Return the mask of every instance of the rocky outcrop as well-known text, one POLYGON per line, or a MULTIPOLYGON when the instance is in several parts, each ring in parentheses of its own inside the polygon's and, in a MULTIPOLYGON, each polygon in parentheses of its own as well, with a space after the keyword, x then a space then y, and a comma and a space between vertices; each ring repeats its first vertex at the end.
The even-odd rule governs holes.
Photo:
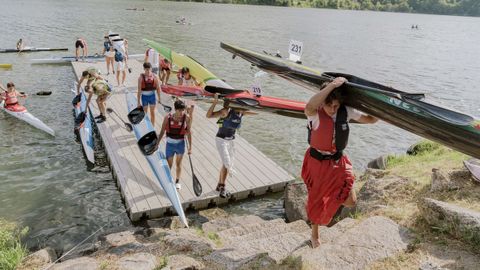
POLYGON ((423 218, 430 224, 443 229, 455 236, 463 239, 468 242, 476 244, 480 243, 480 212, 475 211, 444 202, 429 198, 425 198, 417 204, 421 212, 423 218))
POLYGON ((81 257, 79 258, 73 259, 57 264, 50 268, 52 270, 97 270, 99 266, 98 262, 93 258, 85 257, 81 257))
POLYGON ((293 253, 293 256, 297 256, 301 258, 302 266, 307 269, 363 269, 374 262, 394 255, 399 252, 406 250, 410 240, 408 232, 390 219, 378 216, 367 219, 357 224, 353 223, 351 219, 342 220, 338 224, 331 228, 323 228, 320 240, 321 244, 317 249, 303 248, 293 253))
POLYGON ((285 192, 284 204, 286 217, 287 221, 292 222, 297 220, 301 220, 308 221, 305 205, 307 200, 307 190, 306 185, 302 182, 295 182, 287 185, 285 192))
POLYGON ((164 238, 165 243, 172 249, 179 252, 186 253, 191 253, 200 256, 210 253, 213 249, 215 245, 213 242, 208 239, 201 236, 193 230, 189 229, 181 229, 176 231, 168 233, 164 238))

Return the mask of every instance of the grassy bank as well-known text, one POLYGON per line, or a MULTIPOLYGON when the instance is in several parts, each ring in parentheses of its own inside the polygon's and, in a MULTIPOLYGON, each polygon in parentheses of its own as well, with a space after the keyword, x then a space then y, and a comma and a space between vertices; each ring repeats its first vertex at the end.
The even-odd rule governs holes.
POLYGON ((5 270, 13 270, 22 260, 27 254, 26 248, 21 244, 20 239, 23 236, 27 233, 28 229, 26 227, 22 230, 20 229, 13 223, 0 219, 0 269, 5 270))
MULTIPOLYGON (((385 206, 361 215, 361 218, 376 215, 382 215, 390 218, 410 229, 415 238, 414 242, 409 251, 398 255, 397 257, 389 258, 374 265, 369 269, 418 269, 418 265, 424 261, 431 253, 451 259, 456 263, 451 266, 455 269, 470 269, 467 265, 469 259, 463 259, 469 256, 478 257, 480 253, 480 242, 467 239, 464 235, 459 235, 455 229, 429 225, 422 216, 417 203, 421 203, 423 198, 431 198, 453 204, 480 212, 480 185, 472 182, 462 162, 470 157, 430 141, 423 141, 415 147, 414 155, 404 155, 388 156, 385 177, 394 176, 408 179, 408 183, 396 189, 394 193, 385 198, 385 206), (438 169, 452 181, 458 183, 459 187, 451 190, 431 191, 432 173, 433 168, 438 169)), ((358 189, 366 182, 366 177, 359 179, 358 189)))

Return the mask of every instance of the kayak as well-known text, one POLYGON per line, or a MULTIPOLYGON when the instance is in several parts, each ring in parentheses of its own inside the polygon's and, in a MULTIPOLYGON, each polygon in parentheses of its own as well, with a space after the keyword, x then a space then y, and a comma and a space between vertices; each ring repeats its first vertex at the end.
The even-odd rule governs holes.
POLYGON ((318 92, 322 84, 330 81, 339 76, 345 77, 348 81, 341 87, 345 104, 381 119, 391 124, 426 138, 436 141, 473 157, 480 158, 480 121, 468 115, 425 102, 423 94, 414 94, 405 92, 373 82, 348 74, 328 72, 323 72, 289 61, 244 49, 221 42, 221 47, 230 52, 235 56, 239 56, 250 62, 259 68, 301 85, 314 92, 318 92))
POLYGON ((51 136, 55 136, 55 132, 49 127, 40 120, 27 111, 27 109, 23 106, 19 104, 13 105, 15 106, 10 106, 7 108, 4 107, 4 103, 3 99, 0 103, 0 111, 4 111, 8 114, 29 124, 34 127, 43 131, 51 135, 51 136))
MULTIPOLYGON (((65 64, 73 62, 77 61, 75 60, 77 59, 73 56, 68 56, 66 57, 56 57, 52 58, 36 59, 32 59, 31 62, 33 64, 65 64)), ((93 55, 89 56, 86 56, 84 59, 85 62, 91 62, 104 61, 105 57, 102 55, 93 55)), ((129 59, 141 59, 145 56, 142 54, 132 54, 134 55, 129 55, 129 59)), ((82 58, 80 57, 78 61, 82 63, 82 58)))
POLYGON ((203 89, 199 87, 163 85, 161 88, 162 92, 172 95, 203 100, 207 99, 212 100, 215 93, 219 93, 221 99, 228 99, 230 102, 230 107, 263 112, 268 112, 284 116, 299 118, 306 118, 304 112, 306 104, 305 102, 296 101, 268 96, 258 96, 253 94, 247 90, 240 90, 216 87, 214 86, 207 86, 203 89))
MULTIPOLYGON (((158 148, 157 142, 158 138, 153 126, 148 116, 143 115, 140 119, 133 119, 132 115, 137 111, 137 99, 133 93, 126 91, 126 99, 130 122, 132 123, 136 139, 139 147, 141 151, 145 156, 158 182, 164 191, 181 220, 187 228, 189 226, 177 192, 173 178, 164 153, 160 150, 158 148)), ((143 113, 143 108, 139 110, 143 113)))
MULTIPOLYGON (((68 51, 68 48, 38 48, 30 47, 26 47, 20 52, 30 52, 49 51, 68 51)), ((10 53, 19 52, 21 51, 15 48, 16 49, 0 49, 0 53, 10 53)))
POLYGON ((201 87, 208 85, 221 87, 226 88, 234 88, 229 85, 220 79, 208 70, 201 64, 191 57, 187 55, 174 52, 174 51, 156 42, 146 39, 142 40, 147 43, 148 46, 154 49, 161 55, 172 63, 172 69, 175 71, 183 67, 188 67, 192 76, 197 80, 201 87))
MULTIPOLYGON (((85 115, 85 119, 76 129, 78 132, 84 151, 88 161, 93 164, 95 163, 94 149, 93 124, 91 114, 86 108, 87 97, 84 91, 84 87, 81 87, 80 97, 76 98, 78 102, 73 102, 75 114, 76 119, 82 112, 86 112, 85 115)), ((76 91, 77 84, 76 82, 72 90, 75 95, 76 91)))
POLYGON ((0 68, 11 68, 12 66, 12 64, 5 64, 7 63, 3 64, 0 63, 0 68))

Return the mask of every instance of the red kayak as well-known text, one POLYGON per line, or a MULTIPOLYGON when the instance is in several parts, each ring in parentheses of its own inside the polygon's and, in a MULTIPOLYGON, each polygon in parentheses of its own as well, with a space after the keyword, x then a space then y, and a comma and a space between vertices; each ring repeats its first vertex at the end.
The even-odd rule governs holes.
POLYGON ((268 96, 258 96, 253 94, 247 90, 241 90, 224 88, 212 86, 206 86, 204 90, 200 87, 164 85, 161 88, 164 93, 177 96, 212 100, 214 93, 219 93, 221 98, 230 100, 231 104, 231 107, 259 111, 264 111, 290 117, 299 118, 306 118, 304 112, 306 104, 305 102, 296 101, 268 96))

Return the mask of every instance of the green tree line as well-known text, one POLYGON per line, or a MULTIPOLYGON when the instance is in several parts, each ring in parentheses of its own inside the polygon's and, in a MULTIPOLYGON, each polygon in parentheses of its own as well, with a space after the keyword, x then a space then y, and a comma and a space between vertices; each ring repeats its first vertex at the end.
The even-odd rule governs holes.
POLYGON ((480 16, 480 0, 184 0, 186 1, 239 4, 265 5, 282 6, 308 7, 338 9, 361 10, 387 11, 394 12, 407 12, 452 15, 475 16, 480 16))

